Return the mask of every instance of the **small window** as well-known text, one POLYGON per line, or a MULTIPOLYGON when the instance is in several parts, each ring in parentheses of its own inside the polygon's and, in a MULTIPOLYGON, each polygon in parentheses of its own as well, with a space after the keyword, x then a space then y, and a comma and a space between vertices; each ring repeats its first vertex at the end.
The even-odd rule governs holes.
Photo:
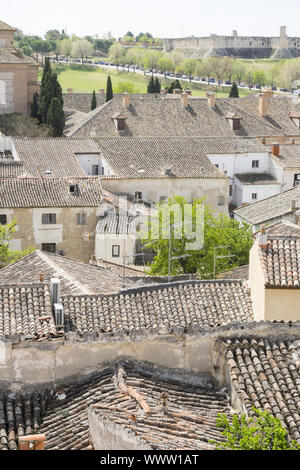
POLYGON ((7 224, 7 216, 5 214, 1 214, 3 215, 0 215, 0 224, 3 225, 7 224))
POLYGON ((167 196, 160 196, 159 201, 159 202, 163 202, 167 200, 167 196))
POLYGON ((50 252, 51 253, 55 253, 56 249, 56 244, 54 243, 45 243, 47 244, 42 244, 42 251, 50 252))
POLYGON ((257 193, 252 193, 252 200, 256 200, 257 198, 257 193))
POLYGON ((92 175, 98 175, 99 173, 99 169, 98 165, 92 165, 92 175))
POLYGON ((252 160, 252 168, 258 168, 259 166, 259 160, 252 160))
POLYGON ((223 206, 225 203, 225 198, 226 197, 222 196, 218 198, 218 206, 223 206))
POLYGON ((105 170, 103 166, 102 167, 102 175, 106 174, 105 173, 105 170))
POLYGON ((112 248, 112 257, 120 257, 120 245, 113 245, 112 248))
POLYGON ((73 194, 78 194, 79 190, 78 185, 76 184, 72 184, 71 186, 70 184, 69 190, 70 188, 70 193, 73 194))
POLYGON ((136 191, 135 194, 135 201, 142 201, 142 192, 138 191, 136 191))
POLYGON ((86 221, 85 214, 83 213, 78 213, 77 216, 77 225, 86 225, 86 221))
POLYGON ((52 213, 48 214, 42 214, 42 224, 56 224, 56 215, 55 213, 52 213))
POLYGON ((232 196, 232 185, 230 185, 229 188, 229 196, 232 196))
POLYGON ((219 168, 219 164, 215 164, 216 168, 219 168))

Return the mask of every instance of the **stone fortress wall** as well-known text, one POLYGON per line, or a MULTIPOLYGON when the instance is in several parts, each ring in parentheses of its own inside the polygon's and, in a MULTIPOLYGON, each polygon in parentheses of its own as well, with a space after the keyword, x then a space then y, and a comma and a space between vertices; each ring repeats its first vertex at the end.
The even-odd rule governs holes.
POLYGON ((194 56, 205 57, 216 55, 225 56, 231 56, 247 58, 290 58, 300 56, 300 37, 288 37, 286 33, 286 26, 280 26, 280 37, 270 37, 258 36, 254 37, 248 36, 238 36, 237 31, 233 31, 231 36, 221 36, 212 34, 208 37, 192 37, 168 39, 163 39, 163 48, 165 52, 169 52, 173 50, 179 50, 193 53, 194 56))

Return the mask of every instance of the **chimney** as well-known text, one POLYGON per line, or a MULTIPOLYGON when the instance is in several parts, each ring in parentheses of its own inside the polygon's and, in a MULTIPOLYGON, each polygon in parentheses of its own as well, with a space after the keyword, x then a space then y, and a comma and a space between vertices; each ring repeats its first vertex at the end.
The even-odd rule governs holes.
POLYGON ((99 94, 105 94, 105 90, 106 89, 103 88, 99 89, 99 94))
POLYGON ((174 89, 173 90, 173 94, 180 95, 181 94, 181 90, 177 88, 176 88, 174 89))
POLYGON ((279 157, 280 151, 280 145, 277 143, 273 143, 272 146, 272 155, 277 156, 275 157, 279 157))
POLYGON ((215 94, 211 92, 208 92, 206 95, 206 96, 208 100, 209 107, 212 108, 215 106, 215 94))
POLYGON ((258 245, 261 249, 266 250, 267 248, 267 234, 265 232, 265 227, 263 226, 262 225, 261 230, 258 235, 258 245))
POLYGON ((291 203, 291 210, 293 211, 297 209, 297 201, 296 200, 292 200, 291 203))
POLYGON ((127 109, 130 105, 130 97, 129 93, 125 93, 127 92, 123 93, 122 97, 123 99, 123 104, 127 109))
POLYGON ((263 90, 263 94, 268 98, 272 98, 274 95, 274 93, 272 89, 270 88, 264 88, 263 90))
POLYGON ((162 88, 160 92, 161 95, 166 95, 167 93, 167 88, 162 88))
POLYGON ((260 93, 259 96, 259 114, 261 117, 265 117, 267 114, 267 97, 265 93, 260 93))
POLYGON ((69 94, 73 93, 73 88, 68 88, 67 91, 67 93, 71 93, 69 94))
POLYGON ((44 273, 40 272, 39 275, 39 282, 44 282, 44 273))
POLYGON ((188 93, 184 92, 181 95, 181 100, 182 104, 186 109, 188 106, 188 95, 189 97, 188 93))

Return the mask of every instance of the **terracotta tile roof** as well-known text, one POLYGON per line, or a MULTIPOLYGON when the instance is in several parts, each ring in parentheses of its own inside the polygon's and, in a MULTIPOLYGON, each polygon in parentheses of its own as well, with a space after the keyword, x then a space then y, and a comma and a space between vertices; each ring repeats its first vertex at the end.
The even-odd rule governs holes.
POLYGON ((45 450, 82 450, 92 448, 88 420, 88 408, 94 405, 99 407, 94 409, 99 417, 136 434, 137 438, 155 449, 213 449, 208 440, 222 441, 222 437, 215 424, 218 412, 228 413, 228 404, 225 394, 190 383, 187 376, 183 382, 171 378, 167 379, 162 378, 160 372, 140 368, 136 370, 126 362, 126 372, 121 368, 109 367, 75 383, 53 390, 44 390, 38 389, 30 393, 15 393, 3 390, 0 396, 0 450, 17 449, 18 436, 40 433, 46 435, 45 450), (138 401, 129 394, 124 393, 127 387, 133 387, 137 393, 142 395, 145 401, 150 407, 150 416, 145 415, 138 401))
POLYGON ((100 217, 96 227, 96 233, 104 235, 105 234, 130 234, 134 235, 136 228, 136 224, 139 219, 138 217, 131 216, 127 214, 114 213, 110 212, 102 217, 100 217))
POLYGON ((295 224, 287 220, 281 220, 283 221, 278 222, 266 227, 265 230, 268 235, 273 236, 281 236, 300 237, 300 225, 295 224))
POLYGON ((8 48, 0 47, 0 63, 4 63, 5 64, 9 63, 22 64, 32 64, 37 65, 36 61, 32 58, 27 56, 16 49, 14 48, 8 48))
POLYGON ((0 31, 14 31, 17 29, 9 25, 2 21, 0 21, 0 31))
POLYGON ((300 359, 300 341, 269 341, 265 339, 240 339, 235 341, 228 341, 227 360, 232 386, 237 396, 249 415, 253 414, 252 407, 270 412, 284 423, 293 439, 300 441, 300 377, 299 373, 300 359))
POLYGON ((281 143, 279 152, 280 152, 278 157, 273 155, 271 151, 272 151, 272 147, 271 146, 267 146, 271 154, 271 157, 284 168, 299 168, 300 166, 300 145, 297 144, 283 145, 281 143))
POLYGON ((251 301, 246 286, 240 281, 185 281, 128 289, 116 295, 100 296, 66 296, 62 298, 65 317, 65 333, 72 332, 80 336, 98 336, 103 333, 124 334, 140 331, 150 331, 164 329, 170 330, 178 328, 213 328, 232 323, 253 321, 253 314, 251 301))
POLYGON ((98 143, 103 157, 107 161, 115 176, 123 178, 167 178, 166 170, 171 170, 171 177, 184 178, 227 178, 209 159, 206 155, 203 149, 203 141, 199 139, 190 137, 181 138, 171 137, 132 138, 124 137, 122 138, 98 139, 98 143))
POLYGON ((57 333, 52 313, 49 289, 47 285, 41 284, 18 284, 17 286, 9 285, 0 285, 0 339, 15 337, 26 339, 31 339, 48 338, 53 336, 57 336, 57 333))
MULTIPOLYGON (((80 112, 89 113, 91 110, 92 93, 63 93, 63 97, 64 107, 67 108, 79 111, 80 112)), ((105 94, 100 93, 96 93, 97 108, 105 103, 105 94)))
POLYGON ((247 265, 238 267, 232 269, 218 274, 217 277, 219 279, 235 279, 248 280, 249 278, 249 265, 247 265))
POLYGON ((300 187, 295 187, 275 195, 241 207, 234 210, 234 214, 242 218, 247 222, 256 225, 270 221, 274 219, 283 217, 294 212, 292 208, 292 203, 294 200, 296 204, 296 208, 300 208, 300 187))
POLYGON ((25 176, 25 172, 23 162, 19 162, 15 161, 15 162, 8 161, 4 162, 5 161, 0 161, 0 178, 14 178, 23 175, 25 176))
POLYGON ((265 280, 265 285, 268 287, 293 288, 300 288, 300 238, 288 237, 277 237, 269 236, 266 249, 258 247, 260 260, 265 280))
POLYGON ((39 167, 42 174, 49 170, 51 171, 53 177, 76 176, 86 176, 85 171, 77 159, 76 155, 82 154, 99 153, 99 148, 96 142, 91 139, 77 139, 55 138, 47 138, 43 139, 37 138, 13 137, 12 142, 20 161, 24 163, 24 168, 28 175, 36 177, 40 175, 37 169, 39 167))
POLYGON ((281 184, 276 178, 271 175, 267 173, 244 173, 242 174, 235 174, 234 177, 244 184, 249 185, 269 185, 271 184, 276 185, 281 185, 281 184))
MULTIPOLYGON (((102 294, 111 294, 120 291, 123 287, 123 267, 119 265, 119 272, 112 269, 104 263, 102 267, 93 265, 89 263, 37 250, 12 264, 0 269, 0 285, 8 281, 15 284, 32 282, 33 283, 38 282, 40 273, 44 274, 44 281, 49 282, 52 277, 59 278, 61 282, 61 295, 67 295, 102 294)), ((139 272, 135 270, 130 270, 131 275, 138 276, 139 272)), ((135 285, 127 277, 126 282, 128 286, 135 285)), ((143 276, 142 272, 139 276, 143 276)))
POLYGON ((96 207, 100 204, 102 197, 102 191, 100 177, 81 177, 59 178, 47 177, 45 178, 4 178, 0 179, 0 207, 6 208, 39 207, 96 207), (73 193, 70 189, 71 185, 75 188, 73 193))
POLYGON ((300 110, 300 105, 291 98, 267 98, 267 117, 261 117, 259 113, 258 97, 246 98, 239 98, 217 99, 214 107, 210 109, 207 98, 190 97, 187 109, 182 105, 180 96, 162 96, 156 97, 148 95, 141 96, 135 95, 130 95, 130 105, 127 109, 123 104, 121 96, 116 96, 110 101, 77 120, 70 116, 70 122, 67 118, 66 135, 73 135, 90 137, 112 137, 120 135, 110 117, 118 111, 127 117, 125 127, 124 136, 209 136, 266 136, 299 135, 300 131, 289 116, 291 112, 296 112, 300 110), (227 118, 229 114, 238 114, 241 119, 241 127, 239 131, 232 131, 227 118))

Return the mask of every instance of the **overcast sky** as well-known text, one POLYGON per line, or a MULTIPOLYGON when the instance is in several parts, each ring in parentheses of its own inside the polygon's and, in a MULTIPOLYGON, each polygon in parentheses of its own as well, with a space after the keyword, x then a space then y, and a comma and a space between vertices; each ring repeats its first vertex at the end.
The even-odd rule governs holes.
POLYGON ((300 0, 255 0, 251 2, 243 0, 190 0, 186 2, 179 0, 86 0, 82 1, 70 0, 8 0, 5 4, 5 8, 1 9, 0 19, 5 22, 22 30, 26 34, 32 34, 43 35, 48 29, 59 29, 66 28, 68 34, 74 33, 80 36, 98 34, 100 38, 106 31, 111 31, 115 37, 121 37, 129 30, 135 34, 148 31, 157 37, 178 37, 190 35, 198 36, 214 34, 230 35, 233 29, 237 29, 240 35, 278 36, 280 25, 286 25, 289 36, 300 36, 300 0))

